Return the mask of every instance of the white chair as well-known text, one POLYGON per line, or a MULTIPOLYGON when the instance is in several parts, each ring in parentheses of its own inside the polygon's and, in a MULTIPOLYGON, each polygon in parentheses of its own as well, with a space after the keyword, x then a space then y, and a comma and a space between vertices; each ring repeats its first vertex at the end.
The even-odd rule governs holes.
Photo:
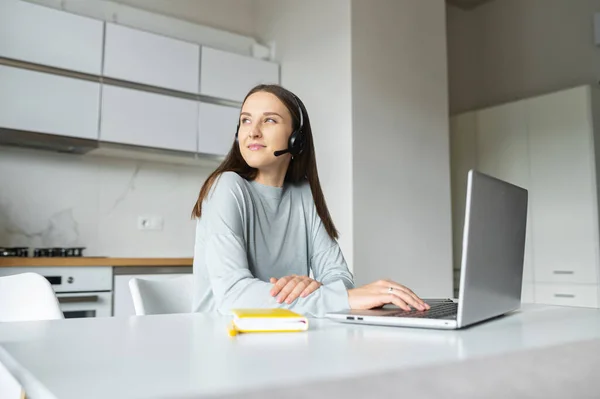
POLYGON ((6 367, 0 364, 0 398, 5 399, 25 399, 25 393, 22 387, 16 379, 12 375, 6 367))
POLYGON ((187 274, 182 276, 159 280, 153 280, 138 278, 133 278, 129 281, 129 285, 136 315, 140 316, 145 315, 180 313, 190 313, 192 308, 192 302, 193 274, 187 274))
POLYGON ((0 322, 46 320, 63 319, 64 317, 60 309, 59 303, 50 283, 42 276, 36 273, 21 273, 14 275, 0 277, 0 322))

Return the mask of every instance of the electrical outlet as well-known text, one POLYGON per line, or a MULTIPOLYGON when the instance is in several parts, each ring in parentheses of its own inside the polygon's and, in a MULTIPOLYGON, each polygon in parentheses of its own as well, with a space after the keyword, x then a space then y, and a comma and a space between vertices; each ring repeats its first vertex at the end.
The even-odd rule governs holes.
POLYGON ((139 230, 163 230, 163 219, 161 216, 153 215, 143 215, 138 217, 138 221, 137 225, 139 230))

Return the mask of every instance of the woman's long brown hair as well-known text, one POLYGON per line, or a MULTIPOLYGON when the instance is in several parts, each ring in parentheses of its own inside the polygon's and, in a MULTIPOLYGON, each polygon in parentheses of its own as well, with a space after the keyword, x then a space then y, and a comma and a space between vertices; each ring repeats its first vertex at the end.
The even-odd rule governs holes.
MULTIPOLYGON (((303 103, 298 99, 298 103, 303 114, 303 134, 305 138, 304 149, 300 155, 296 155, 290 163, 284 181, 295 184, 308 179, 317 212, 329 236, 333 239, 338 239, 338 232, 330 216, 320 184, 317 167, 312 132, 309 117, 303 103)), ((192 218, 200 218, 202 214, 202 204, 219 176, 224 172, 231 171, 236 173, 247 180, 254 180, 257 175, 257 169, 250 167, 243 158, 236 140, 232 140, 233 144, 229 152, 221 164, 209 176, 204 183, 192 212, 192 218)), ((247 94, 244 101, 251 95, 257 92, 266 92, 275 95, 287 108, 292 116, 294 127, 298 128, 300 117, 298 107, 295 100, 296 96, 286 89, 278 85, 258 85, 247 94)))

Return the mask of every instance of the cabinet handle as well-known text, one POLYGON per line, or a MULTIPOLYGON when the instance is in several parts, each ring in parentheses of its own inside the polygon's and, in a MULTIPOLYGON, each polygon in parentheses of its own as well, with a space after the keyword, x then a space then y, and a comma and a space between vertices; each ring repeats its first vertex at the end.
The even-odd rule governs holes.
POLYGON ((99 296, 97 295, 88 295, 90 296, 86 296, 64 297, 58 297, 58 302, 61 303, 85 303, 98 302, 99 300, 99 296))
POLYGON ((575 295, 571 294, 554 294, 554 297, 561 298, 575 298, 575 295))
POLYGON ((553 273, 559 275, 570 275, 574 274, 574 271, 566 270, 554 270, 553 273))

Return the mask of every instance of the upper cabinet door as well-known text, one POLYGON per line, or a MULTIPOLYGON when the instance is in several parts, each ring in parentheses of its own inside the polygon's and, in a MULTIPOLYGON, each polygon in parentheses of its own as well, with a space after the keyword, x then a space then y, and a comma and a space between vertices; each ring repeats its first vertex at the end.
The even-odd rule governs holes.
POLYGON ((101 71, 103 28, 103 22, 19 0, 1 0, 0 5, 0 56, 75 71, 99 75, 101 71))
POLYGON ((239 108, 205 103, 200 103, 199 114, 199 125, 198 148, 199 153, 218 155, 226 155, 229 151, 235 139, 236 128, 239 117, 239 108))
POLYGON ((104 68, 103 72, 104 76, 192 93, 198 93, 200 47, 198 45, 118 25, 107 23, 106 28, 106 34, 104 68))
POLYGON ((54 134, 82 138, 98 139, 100 84, 86 81, 0 65, 0 127, 4 128, 54 134))
POLYGON ((165 149, 185 151, 195 153, 197 146, 197 137, 198 103, 194 101, 119 87, 104 85, 102 91, 102 106, 100 139, 104 141, 165 149))
POLYGON ((256 85, 263 83, 279 83, 279 65, 275 63, 210 48, 206 47, 202 47, 201 56, 200 79, 200 94, 241 102, 249 90, 256 85))

